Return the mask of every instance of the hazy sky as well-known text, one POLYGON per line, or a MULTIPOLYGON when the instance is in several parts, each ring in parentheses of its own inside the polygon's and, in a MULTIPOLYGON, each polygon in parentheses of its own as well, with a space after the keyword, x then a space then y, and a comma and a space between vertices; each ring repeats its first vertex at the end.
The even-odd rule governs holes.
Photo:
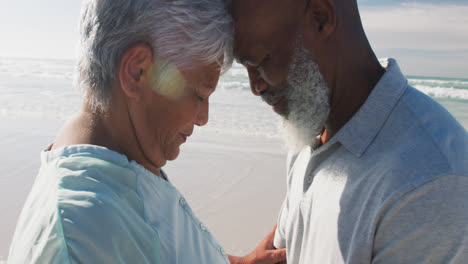
MULTIPOLYGON (((416 1, 386 0, 358 0, 364 27, 371 43, 378 57, 393 57, 397 59, 405 74, 468 78, 468 0, 450 0, 438 1, 434 0, 416 1)), ((75 57, 78 38, 77 25, 79 18, 81 0, 0 0, 0 57, 59 58, 71 59, 75 57)))

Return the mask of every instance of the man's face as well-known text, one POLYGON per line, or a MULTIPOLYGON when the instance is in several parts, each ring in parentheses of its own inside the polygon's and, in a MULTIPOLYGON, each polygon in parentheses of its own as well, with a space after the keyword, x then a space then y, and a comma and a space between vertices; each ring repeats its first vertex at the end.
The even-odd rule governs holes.
POLYGON ((286 78, 288 73, 288 66, 290 62, 295 38, 300 23, 303 21, 304 13, 308 0, 233 0, 233 15, 235 22, 235 56, 238 61, 247 67, 251 84, 253 91, 257 85, 268 85, 271 90, 280 89, 286 78))
POLYGON ((233 13, 236 27, 235 40, 235 56, 248 70, 252 92, 257 95, 261 95, 263 100, 272 106, 274 111, 283 116, 287 142, 290 147, 296 148, 306 145, 312 145, 327 119, 329 113, 328 88, 323 77, 303 43, 301 28, 308 2, 307 0, 235 0, 233 8, 233 13))

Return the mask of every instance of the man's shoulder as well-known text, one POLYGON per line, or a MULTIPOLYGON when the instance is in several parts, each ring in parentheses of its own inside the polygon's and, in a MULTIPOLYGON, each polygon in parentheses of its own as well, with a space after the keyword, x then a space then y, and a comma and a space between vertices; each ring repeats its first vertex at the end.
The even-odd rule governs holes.
POLYGON ((401 122, 407 127, 401 127, 402 141, 407 147, 401 150, 410 151, 413 155, 413 159, 421 159, 426 162, 426 166, 430 166, 429 162, 447 166, 447 170, 446 174, 468 174, 468 134, 464 127, 442 106, 433 99, 412 87, 410 85, 401 100, 401 106, 400 118, 408 120, 401 122))
POLYGON ((382 192, 390 195, 398 190, 405 190, 433 180, 444 175, 468 175, 468 135, 466 131, 446 109, 429 97, 409 86, 369 148, 362 158, 367 167, 365 170, 378 182, 382 192))

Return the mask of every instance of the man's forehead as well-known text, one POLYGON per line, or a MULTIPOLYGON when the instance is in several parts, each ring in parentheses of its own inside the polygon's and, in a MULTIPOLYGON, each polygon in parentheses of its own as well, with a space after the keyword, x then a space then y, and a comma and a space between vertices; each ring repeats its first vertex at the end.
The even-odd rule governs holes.
POLYGON ((295 36, 304 13, 304 10, 309 0, 233 0, 236 5, 233 10, 235 22, 234 45, 234 57, 238 63, 248 66, 258 67, 265 58, 275 53, 275 57, 279 56, 276 52, 286 49, 291 39, 295 36))
POLYGON ((247 30, 251 31, 256 29, 259 27, 270 26, 274 26, 279 22, 283 22, 295 19, 301 14, 309 0, 234 0, 233 4, 232 13, 234 19, 236 30, 242 27, 242 31, 247 30))
POLYGON ((233 10, 234 16, 239 15, 255 13, 261 12, 261 13, 265 12, 270 12, 277 9, 277 8, 284 4, 292 4, 298 0, 233 0, 233 10))
POLYGON ((303 2, 307 2, 310 0, 233 0, 233 7, 238 8, 251 7, 249 8, 256 7, 262 7, 266 8, 267 7, 274 8, 278 6, 279 4, 280 6, 287 5, 292 5, 303 2))
POLYGON ((233 0, 233 4, 236 6, 240 6, 245 5, 253 6, 263 4, 270 2, 274 2, 279 0, 233 0))

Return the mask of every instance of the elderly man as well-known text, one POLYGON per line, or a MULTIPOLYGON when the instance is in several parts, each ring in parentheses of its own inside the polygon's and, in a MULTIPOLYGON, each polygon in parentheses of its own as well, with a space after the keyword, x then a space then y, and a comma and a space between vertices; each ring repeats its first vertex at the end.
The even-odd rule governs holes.
POLYGON ((232 3, 235 22, 235 58, 248 69, 252 92, 272 106, 275 112, 282 116, 290 151, 287 170, 287 195, 279 215, 274 244, 277 248, 287 248, 287 263, 466 263, 468 256, 468 133, 446 110, 431 99, 410 86, 394 59, 378 61, 366 37, 361 23, 356 0, 236 0, 232 3))

